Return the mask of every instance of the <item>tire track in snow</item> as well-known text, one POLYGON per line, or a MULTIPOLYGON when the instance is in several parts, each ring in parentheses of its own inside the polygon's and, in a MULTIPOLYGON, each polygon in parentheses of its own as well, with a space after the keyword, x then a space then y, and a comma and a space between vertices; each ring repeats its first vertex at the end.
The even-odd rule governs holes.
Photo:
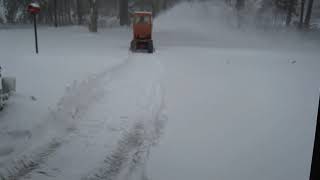
POLYGON ((100 73, 89 77, 88 79, 81 82, 74 81, 72 85, 66 88, 66 93, 59 101, 55 110, 51 111, 46 124, 38 127, 41 132, 48 130, 51 125, 60 126, 62 125, 62 132, 54 132, 57 134, 52 134, 47 143, 45 143, 34 150, 25 153, 14 160, 7 162, 5 167, 0 169, 0 180, 16 180, 25 176, 38 168, 42 164, 59 148, 64 144, 68 142, 64 138, 74 131, 76 129, 77 121, 87 112, 91 105, 95 103, 98 99, 104 95, 103 88, 100 87, 100 82, 106 78, 110 77, 111 74, 124 66, 128 63, 129 57, 127 57, 119 64, 107 69, 100 73))
POLYGON ((138 179, 142 179, 144 180, 148 179, 146 172, 146 164, 148 160, 151 148, 157 144, 162 134, 167 118, 165 111, 164 95, 160 85, 158 84, 152 88, 152 93, 149 98, 149 103, 159 102, 159 104, 153 104, 153 106, 148 109, 148 113, 146 114, 135 122, 129 131, 127 131, 117 143, 116 148, 105 158, 103 163, 100 168, 93 171, 87 176, 82 178, 82 180, 114 180, 118 179, 125 180, 131 180, 134 176, 138 176, 138 179))
POLYGON ((62 142, 62 141, 56 139, 51 142, 45 147, 38 149, 38 151, 29 156, 26 155, 19 159, 14 161, 11 165, 11 167, 7 167, 5 173, 7 174, 0 174, 0 179, 3 180, 14 180, 18 179, 23 176, 36 169, 39 165, 40 164, 44 162, 48 156, 52 154, 55 150, 61 146, 62 142))

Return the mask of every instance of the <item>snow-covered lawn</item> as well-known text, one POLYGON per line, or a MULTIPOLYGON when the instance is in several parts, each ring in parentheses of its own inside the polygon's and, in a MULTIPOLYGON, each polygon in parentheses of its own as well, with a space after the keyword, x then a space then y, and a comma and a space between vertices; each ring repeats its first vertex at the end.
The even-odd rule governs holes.
POLYGON ((128 58, 128 51, 124 50, 126 45, 123 35, 129 36, 128 30, 122 29, 116 30, 112 30, 113 33, 105 33, 102 35, 93 35, 87 32, 87 28, 75 27, 70 27, 58 29, 43 27, 39 28, 40 46, 40 55, 34 55, 34 45, 33 32, 31 27, 24 29, 14 29, 0 30, 1 48, 1 65, 4 70, 3 75, 14 76, 17 78, 17 92, 12 98, 10 102, 5 109, 0 115, 1 142, 0 147, 0 163, 3 168, 9 160, 28 150, 33 151, 37 144, 41 145, 49 139, 55 137, 61 133, 63 128, 67 128, 69 116, 79 105, 87 103, 90 91, 91 82, 99 73, 106 72, 116 65, 122 64, 128 58), (45 135, 49 133, 45 132, 50 130, 50 135, 43 140, 45 135), (75 95, 80 97, 71 97, 75 95), (54 116, 61 116, 57 118, 54 116))
POLYGON ((155 19, 155 40, 156 54, 133 54, 128 51, 131 34, 130 30, 123 28, 105 29, 96 34, 90 34, 85 27, 62 27, 57 29, 49 27, 40 27, 39 32, 40 55, 35 55, 32 27, 5 29, 0 31, 0 64, 4 70, 4 75, 17 76, 17 92, 11 99, 4 111, 0 113, 0 174, 15 179, 125 179, 143 179, 148 177, 155 180, 166 179, 237 179, 246 180, 261 179, 265 180, 308 179, 320 83, 319 36, 315 34, 305 36, 295 32, 271 32, 255 31, 251 29, 232 29, 232 23, 225 23, 225 12, 218 7, 207 4, 192 4, 184 3, 155 19), (160 142, 159 146, 149 148, 160 142))
POLYGON ((158 35, 167 40, 160 42, 162 50, 157 55, 163 64, 165 70, 165 101, 167 105, 167 115, 169 119, 164 136, 161 140, 160 145, 153 149, 147 168, 148 174, 153 180, 166 179, 181 179, 185 180, 202 179, 217 179, 224 180, 235 179, 248 180, 257 179, 262 180, 305 179, 309 178, 320 84, 319 34, 301 34, 293 32, 264 32, 247 29, 235 30, 223 25, 219 10, 206 12, 211 7, 194 4, 192 8, 185 4, 176 7, 158 19, 158 35), (165 20, 172 16, 180 17, 180 23, 165 20), (209 13, 215 16, 205 16, 209 13))
POLYGON ((159 52, 159 56, 163 61, 166 72, 165 85, 168 122, 165 133, 159 145, 151 152, 151 159, 147 167, 151 179, 182 179, 186 180, 199 179, 261 179, 265 180, 270 179, 276 180, 287 179, 308 179, 310 171, 320 80, 320 63, 318 53, 303 54, 299 52, 273 52, 266 50, 216 49, 197 48, 172 48, 164 52, 159 52))

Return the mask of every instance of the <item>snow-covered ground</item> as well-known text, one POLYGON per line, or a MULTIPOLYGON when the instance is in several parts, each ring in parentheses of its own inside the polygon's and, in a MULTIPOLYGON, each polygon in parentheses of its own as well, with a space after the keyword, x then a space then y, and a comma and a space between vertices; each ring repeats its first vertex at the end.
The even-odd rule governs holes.
POLYGON ((10 76, 16 76, 17 80, 17 93, 12 98, 5 111, 0 113, 1 119, 1 141, 0 150, 2 167, 8 164, 8 161, 21 154, 27 150, 34 151, 34 146, 41 146, 50 139, 62 133, 64 128, 70 128, 73 124, 71 116, 75 113, 75 109, 88 103, 90 96, 95 95, 90 86, 95 86, 95 77, 104 72, 108 72, 112 67, 120 65, 125 62, 128 57, 128 51, 120 50, 126 48, 125 41, 121 42, 121 38, 126 33, 128 39, 130 35, 127 30, 115 30, 109 35, 94 35, 87 33, 85 28, 73 27, 62 29, 43 28, 39 29, 40 42, 39 40, 40 55, 34 55, 34 45, 33 32, 31 28, 20 30, 19 29, 1 30, 1 65, 4 70, 3 74, 10 76), (119 33, 117 40, 113 36, 119 33), (50 130, 50 133, 43 133, 50 130), (48 138, 43 136, 47 134, 48 138))
POLYGON ((309 55, 298 53, 277 52, 244 50, 180 48, 173 48, 165 52, 161 53, 167 77, 165 82, 167 111, 169 119, 164 136, 159 146, 152 151, 151 160, 148 165, 149 176, 153 179, 244 179, 308 179, 310 168, 320 80, 319 72, 320 62, 316 53, 309 55), (295 59, 297 63, 291 63, 291 59, 295 59), (171 57, 172 52, 176 53, 175 57, 171 57), (195 49, 197 53, 193 53, 195 49))
POLYGON ((192 4, 184 3, 163 14, 155 20, 155 38, 156 54, 133 54, 127 51, 132 32, 125 28, 102 29, 98 34, 90 34, 84 27, 65 27, 61 28, 41 27, 39 31, 40 55, 34 55, 33 32, 31 27, 20 29, 0 29, 0 64, 4 70, 4 75, 17 77, 17 92, 0 116, 0 177, 15 179, 120 179, 185 179, 264 179, 283 180, 308 179, 310 166, 318 98, 320 85, 319 34, 314 33, 305 35, 294 32, 261 32, 249 28, 235 29, 235 24, 229 12, 221 7, 209 4, 192 4))

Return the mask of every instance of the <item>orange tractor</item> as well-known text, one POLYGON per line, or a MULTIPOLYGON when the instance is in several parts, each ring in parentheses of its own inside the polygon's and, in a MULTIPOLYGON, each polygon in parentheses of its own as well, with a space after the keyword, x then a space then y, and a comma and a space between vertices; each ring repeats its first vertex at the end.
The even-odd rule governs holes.
POLYGON ((147 50, 148 53, 153 53, 154 49, 152 37, 152 13, 150 12, 135 12, 133 15, 133 40, 131 41, 130 48, 131 52, 135 52, 139 50, 147 50))

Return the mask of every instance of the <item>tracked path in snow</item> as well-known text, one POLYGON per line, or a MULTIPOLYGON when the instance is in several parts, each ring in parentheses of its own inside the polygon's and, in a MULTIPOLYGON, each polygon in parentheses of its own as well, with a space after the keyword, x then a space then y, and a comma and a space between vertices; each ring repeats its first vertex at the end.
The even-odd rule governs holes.
MULTIPOLYGON (((41 142, 35 147, 26 151, 21 155, 20 155, 13 160, 8 160, 5 168, 1 168, 0 173, 0 179, 19 179, 25 176, 31 172, 37 170, 40 166, 43 163, 63 145, 68 143, 77 128, 77 124, 81 117, 86 114, 92 105, 95 104, 98 99, 104 95, 104 91, 101 91, 100 84, 102 80, 106 81, 112 73, 116 71, 126 64, 129 58, 125 58, 121 63, 100 73, 91 76, 81 82, 74 81, 73 84, 67 87, 65 95, 61 98, 57 105, 56 109, 52 110, 48 116, 46 122, 38 126, 36 132, 42 135, 36 138, 41 142), (43 133, 41 133, 46 131, 48 133, 43 133), (42 136, 45 134, 45 137, 42 136)), ((38 134, 33 135, 37 136, 38 134)))
POLYGON ((32 168, 27 166, 9 176, 12 179, 32 179, 36 180, 53 179, 131 179, 138 178, 142 176, 146 176, 145 169, 145 165, 149 155, 150 148, 157 143, 159 139, 166 120, 165 111, 165 104, 163 100, 163 91, 161 85, 161 63, 148 54, 130 54, 128 59, 122 64, 114 68, 93 77, 83 84, 82 90, 78 92, 71 87, 70 92, 75 92, 61 99, 61 108, 57 108, 64 112, 54 115, 58 120, 67 114, 71 117, 69 128, 72 132, 60 140, 67 143, 61 143, 48 153, 32 164, 32 168), (71 102, 77 102, 76 107, 68 108, 71 102), (78 100, 79 96, 83 99, 78 100), (68 107, 66 110, 62 107, 68 107))

